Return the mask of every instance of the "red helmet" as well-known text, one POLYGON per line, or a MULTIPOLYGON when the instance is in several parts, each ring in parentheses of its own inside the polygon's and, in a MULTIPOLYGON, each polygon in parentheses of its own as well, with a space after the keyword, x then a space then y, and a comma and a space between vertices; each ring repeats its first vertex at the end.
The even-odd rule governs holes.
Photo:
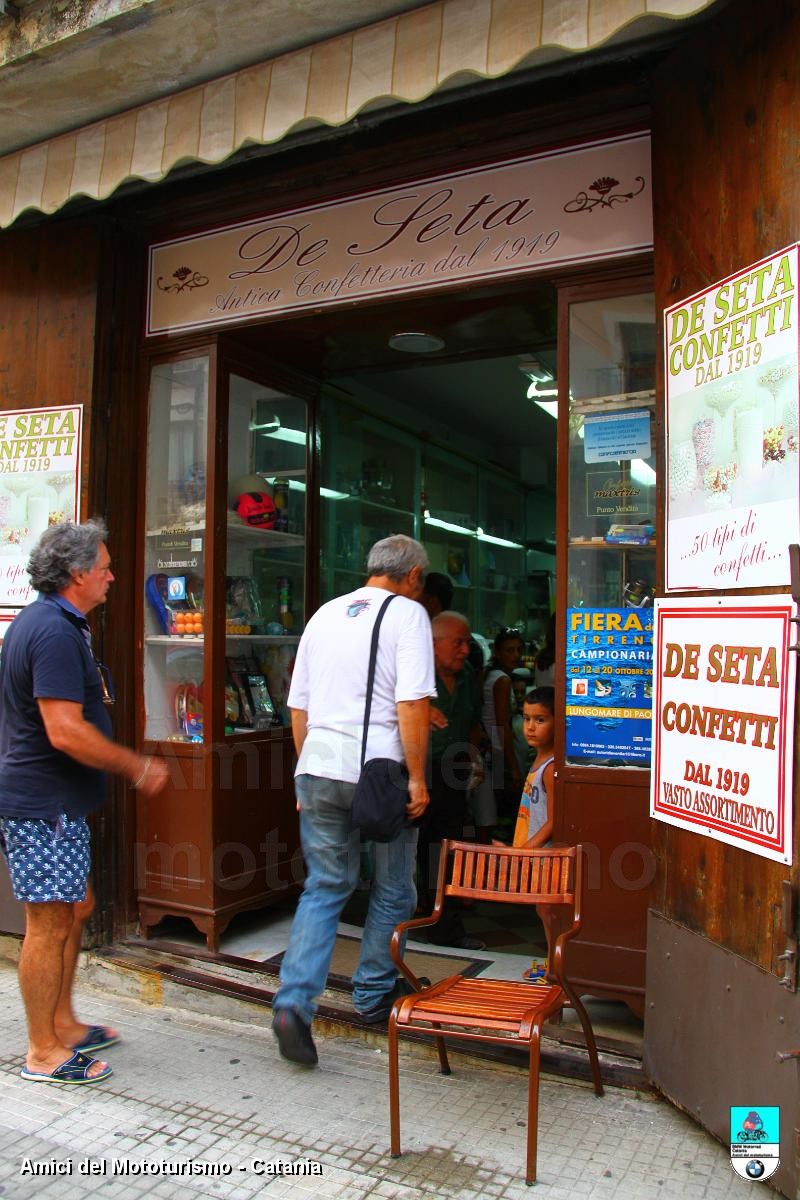
POLYGON ((273 527, 276 519, 276 509, 273 500, 266 492, 259 491, 245 492, 236 499, 235 508, 237 512, 247 524, 269 529, 273 527))

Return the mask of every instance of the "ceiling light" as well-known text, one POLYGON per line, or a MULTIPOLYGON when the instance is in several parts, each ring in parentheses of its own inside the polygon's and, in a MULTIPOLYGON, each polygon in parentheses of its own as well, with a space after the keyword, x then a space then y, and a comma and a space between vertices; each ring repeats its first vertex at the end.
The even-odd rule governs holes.
POLYGON ((393 349, 401 352, 415 354, 431 354, 442 350, 445 345, 444 340, 438 336, 430 333, 418 331, 401 331, 391 335, 388 340, 388 345, 393 349))
POLYGON ((545 383, 531 383, 527 392, 527 398, 535 400, 539 398, 558 395, 558 388, 554 380, 549 381, 554 386, 549 386, 545 383))
POLYGON ((544 366, 538 357, 534 356, 521 358, 518 364, 518 368, 533 382, 549 382, 553 380, 553 374, 551 370, 544 366))
POLYGON ((474 537, 476 531, 467 527, 449 522, 430 516, 428 510, 425 510, 424 517, 424 523, 451 532, 474 537))
POLYGON ((488 543, 500 546, 518 549, 524 548, 521 543, 486 533, 478 526, 476 534, 478 540, 488 543))
MULTIPOLYGON (((320 497, 339 500, 350 498, 348 493, 334 490, 321 486, 319 490, 320 497)), ((288 482, 290 490, 294 490, 305 493, 306 491, 306 483, 295 479, 290 479, 288 482)), ((274 485, 277 477, 267 477, 267 481, 270 485, 274 485)))
POLYGON ((306 435, 304 431, 282 426, 279 418, 275 416, 269 421, 262 423, 257 423, 251 420, 248 426, 249 432, 257 432, 261 435, 304 446, 306 442, 306 435))
POLYGON ((517 549, 523 548, 521 543, 498 537, 484 532, 482 528, 472 529, 461 525, 448 522, 431 516, 427 508, 423 515, 424 523, 450 532, 462 534, 490 544, 517 549))

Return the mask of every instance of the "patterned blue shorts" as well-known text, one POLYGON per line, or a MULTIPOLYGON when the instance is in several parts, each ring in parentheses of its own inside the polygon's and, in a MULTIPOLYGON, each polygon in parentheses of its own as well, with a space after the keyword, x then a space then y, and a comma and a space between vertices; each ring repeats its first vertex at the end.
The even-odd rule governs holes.
POLYGON ((0 847, 7 858, 15 899, 27 902, 77 902, 85 899, 90 863, 90 837, 88 825, 84 817, 70 818, 63 814, 57 820, 0 818, 0 847))

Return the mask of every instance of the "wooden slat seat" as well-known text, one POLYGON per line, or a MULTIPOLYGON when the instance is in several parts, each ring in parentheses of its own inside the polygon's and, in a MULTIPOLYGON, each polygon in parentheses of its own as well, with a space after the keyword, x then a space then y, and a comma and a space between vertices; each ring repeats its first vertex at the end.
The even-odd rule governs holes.
POLYGON ((434 1038, 443 1075, 451 1073, 444 1039, 528 1046, 529 1070, 526 1183, 534 1184, 536 1176, 540 1039, 544 1022, 568 1004, 574 1008, 583 1026, 596 1095, 604 1094, 596 1046, 588 1012, 570 984, 565 966, 565 948, 580 928, 583 873, 583 847, 529 850, 443 841, 441 851, 436 900, 431 916, 402 923, 393 933, 391 951, 396 965, 416 991, 397 1000, 389 1017, 389 1062, 391 1155, 400 1155, 399 1084, 398 1038, 406 1032, 434 1038), (530 983, 455 975, 424 989, 403 960, 402 948, 407 931, 437 923, 447 897, 461 897, 517 904, 559 905, 572 922, 556 939, 550 950, 546 983, 530 983))

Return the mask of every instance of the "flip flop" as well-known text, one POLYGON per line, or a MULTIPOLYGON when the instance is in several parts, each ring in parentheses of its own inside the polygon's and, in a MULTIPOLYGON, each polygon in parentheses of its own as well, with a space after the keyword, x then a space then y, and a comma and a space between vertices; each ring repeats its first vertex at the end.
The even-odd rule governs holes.
POLYGON ((105 1049, 118 1043, 120 1039, 118 1035, 112 1035, 107 1027, 96 1025, 88 1028, 87 1034, 81 1042, 72 1046, 72 1050, 88 1053, 105 1049))
POLYGON ((107 1079, 112 1073, 112 1068, 108 1066, 97 1074, 91 1076, 87 1073, 97 1060, 76 1051, 71 1058, 65 1061, 51 1073, 32 1072, 24 1065, 20 1073, 22 1078, 28 1081, 62 1084, 93 1084, 107 1079))

